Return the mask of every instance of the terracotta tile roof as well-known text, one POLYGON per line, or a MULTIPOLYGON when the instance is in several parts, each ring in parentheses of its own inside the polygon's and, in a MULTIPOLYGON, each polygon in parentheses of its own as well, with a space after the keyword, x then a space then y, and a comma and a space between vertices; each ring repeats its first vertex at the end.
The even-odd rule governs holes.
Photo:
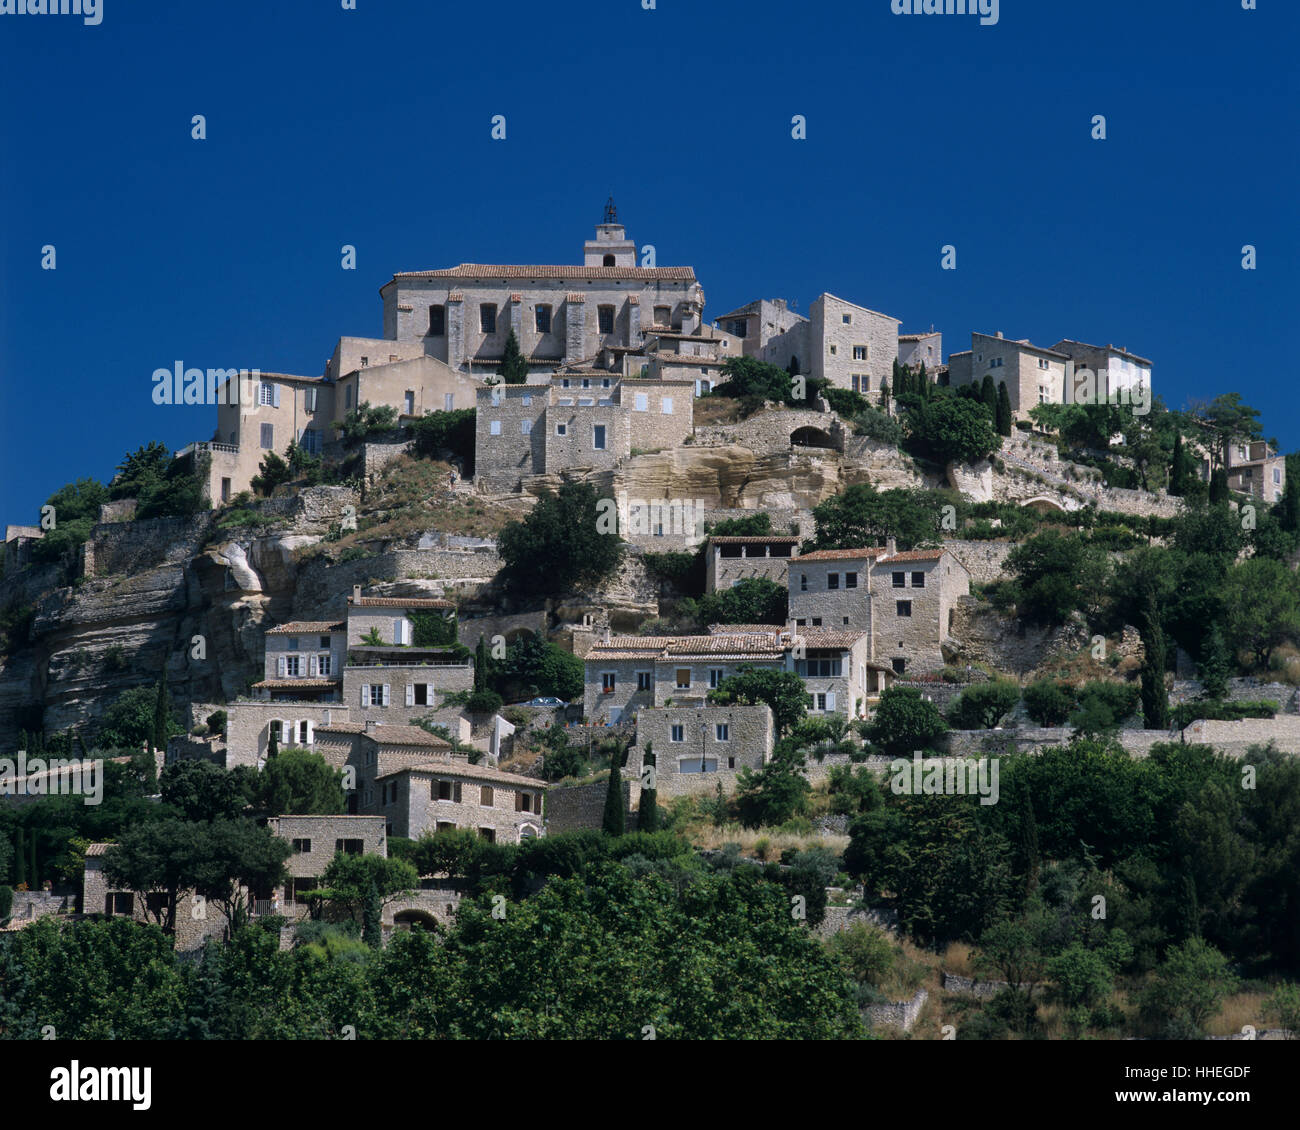
POLYGON ((779 633, 784 630, 784 625, 760 624, 710 624, 708 628, 710 635, 768 634, 779 633))
POLYGON ((848 628, 835 629, 819 628, 795 629, 795 638, 800 639, 806 648, 850 648, 868 634, 864 630, 848 628))
POLYGON ((464 263, 453 268, 395 273, 392 279, 430 278, 516 279, 521 278, 628 280, 663 281, 695 281, 695 273, 692 267, 658 267, 654 268, 569 265, 499 265, 464 263))
POLYGON ((660 653, 661 649, 637 651, 621 650, 602 650, 598 652, 594 648, 585 656, 588 661, 598 660, 603 661, 654 660, 660 653))
POLYGON ((802 555, 795 560, 802 562, 856 560, 862 560, 881 556, 888 551, 883 547, 873 547, 869 548, 822 550, 802 555))
POLYGON ((931 331, 927 333, 911 334, 900 334, 897 340, 904 341, 919 341, 932 336, 939 336, 939 331, 931 331))
POLYGON ((450 743, 445 739, 414 726, 398 725, 383 725, 364 729, 364 735, 379 744, 388 745, 421 746, 450 749, 450 743))
POLYGON ((723 536, 710 536, 709 540, 715 544, 725 545, 730 544, 753 544, 774 543, 791 544, 798 543, 801 539, 796 535, 772 535, 736 536, 727 535, 723 536))
POLYGON ((335 733, 355 735, 365 732, 365 727, 363 723, 340 722, 334 722, 327 725, 314 725, 314 733, 335 733))
POLYGON ((909 551, 898 552, 877 562, 877 567, 883 569, 895 562, 916 562, 938 560, 948 552, 946 549, 921 549, 909 551))
POLYGON ((613 636, 607 641, 595 644, 593 650, 600 648, 609 648, 617 650, 661 650, 670 643, 683 637, 675 636, 613 636))
POLYGON ((91 843, 86 848, 84 854, 85 858, 99 857, 103 856, 109 848, 116 845, 108 843, 91 843))
POLYGON ((1105 352, 1111 352, 1140 364, 1149 365, 1153 364, 1150 360, 1131 353, 1121 348, 1109 345, 1103 347, 1081 342, 1071 339, 1063 339, 1053 346, 1053 350, 1060 352, 1066 352, 1062 347, 1079 347, 1083 349, 1105 352))
POLYGON ((343 681, 339 678, 274 679, 264 680, 252 684, 254 689, 325 689, 339 685, 343 681))
POLYGON ((691 655, 718 656, 726 654, 757 655, 779 654, 780 648, 775 634, 748 634, 742 633, 679 638, 666 648, 664 658, 668 659, 691 655))
POLYGON ((353 607, 366 608, 455 609, 455 603, 441 598, 374 597, 348 597, 348 604, 353 607))
POLYGON ((700 367, 722 367, 731 357, 712 358, 664 351, 653 353, 653 358, 663 365, 690 365, 700 367))
POLYGON ((529 777, 486 766, 472 765, 465 761, 448 759, 422 762, 395 770, 378 778, 393 777, 406 773, 434 776, 460 776, 472 779, 534 789, 545 789, 547 783, 543 780, 529 777))
POLYGON ((346 625, 342 622, 328 621, 293 621, 268 629, 265 634, 269 635, 318 634, 344 630, 346 625))
POLYGON ((993 335, 975 333, 975 336, 985 339, 1010 345, 1017 345, 1031 351, 1064 360, 1068 359, 1065 355, 1043 347, 1036 346, 1027 339, 1010 339, 993 335))

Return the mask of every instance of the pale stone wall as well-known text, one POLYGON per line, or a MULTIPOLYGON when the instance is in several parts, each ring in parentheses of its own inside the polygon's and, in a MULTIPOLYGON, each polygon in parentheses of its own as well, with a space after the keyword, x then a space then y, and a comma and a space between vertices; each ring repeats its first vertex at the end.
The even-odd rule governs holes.
POLYGON ((901 336, 898 345, 898 357, 900 364, 910 367, 917 367, 923 363, 931 378, 943 361, 942 334, 936 331, 921 335, 907 335, 917 340, 904 340, 901 336))
POLYGON ((976 541, 956 539, 949 539, 944 542, 945 547, 967 569, 972 582, 981 584, 1005 579, 1009 576, 1005 566, 1006 559, 1015 547, 1015 543, 999 541, 976 541))
POLYGON ((346 658, 346 637, 343 631, 330 632, 324 631, 291 636, 271 632, 265 635, 264 680, 340 677, 346 658), (282 670, 279 660, 297 658, 299 665, 298 674, 289 673, 288 665, 282 670))
POLYGON ((770 757, 774 741, 774 726, 771 711, 766 705, 735 705, 697 708, 673 707, 641 710, 637 716, 636 744, 630 748, 624 772, 630 781, 641 782, 646 744, 652 749, 656 764, 656 788, 660 798, 714 790, 719 780, 727 792, 734 791, 736 777, 743 767, 758 772, 770 757), (707 761, 716 762, 707 772, 700 772, 701 748, 707 761), (674 726, 681 726, 682 742, 672 741, 674 726), (718 725, 726 725, 726 740, 718 739, 718 725))
POLYGON ((799 544, 777 544, 745 543, 724 547, 711 543, 706 551, 706 592, 713 593, 728 589, 743 579, 766 578, 784 587, 788 584, 790 563, 798 554, 799 544), (724 556, 732 551, 739 551, 741 556, 724 556))
POLYGON ((823 294, 811 305, 809 343, 812 354, 805 363, 813 375, 826 378, 836 387, 846 389, 853 388, 852 376, 859 375, 859 391, 863 391, 861 378, 867 379, 869 391, 878 391, 883 380, 892 374, 893 364, 898 357, 898 336, 899 320, 848 302, 829 294, 823 294), (866 357, 856 357, 854 352, 865 350, 866 357))
POLYGON ((323 704, 315 701, 291 702, 249 701, 243 700, 229 703, 226 707, 227 717, 225 767, 229 769, 239 765, 258 766, 267 756, 272 721, 281 723, 280 749, 290 746, 315 750, 315 727, 349 720, 349 711, 346 703, 323 704), (310 723, 307 742, 300 740, 304 722, 310 723), (284 733, 292 734, 292 740, 284 740, 284 733))
POLYGON ((359 368, 340 382, 338 418, 345 416, 346 388, 353 387, 352 407, 366 401, 373 406, 390 405, 402 415, 422 416, 434 412, 476 408, 478 392, 484 388, 482 379, 457 372, 444 362, 431 357, 421 356, 376 365, 373 357, 369 366, 359 368))
POLYGON ((476 775, 474 766, 459 766, 449 760, 445 766, 413 768, 379 784, 380 791, 375 807, 392 828, 392 834, 416 839, 450 825, 481 832, 489 828, 498 843, 518 843, 523 837, 543 834, 541 807, 546 782, 520 776, 515 783, 508 780, 509 774, 496 773, 489 780, 476 775), (441 780, 459 784, 461 801, 438 799, 438 786, 441 780), (528 798, 529 810, 524 812, 517 807, 520 795, 528 798))
MULTIPOLYGON (((336 382, 361 369, 426 356, 422 342, 399 342, 394 340, 344 336, 340 337, 325 371, 326 378, 336 382)), ((342 409, 343 401, 341 393, 336 404, 342 409)), ((354 396, 353 408, 357 403, 354 396)))
POLYGON ((619 384, 616 395, 619 403, 629 415, 627 423, 630 446, 643 451, 680 447, 693 428, 694 391, 692 385, 679 380, 630 379, 619 384))
POLYGON ((473 665, 467 662, 463 664, 349 666, 343 670, 343 701, 349 708, 355 721, 372 720, 391 725, 404 725, 443 710, 446 696, 473 689, 473 665), (388 687, 388 707, 362 704, 362 687, 375 685, 388 687), (422 693, 434 702, 416 703, 417 685, 425 689, 422 693))
MULTIPOLYGON (((608 781, 603 780, 578 786, 551 786, 546 793, 546 828, 548 835, 582 830, 601 828, 605 801, 608 790, 608 781)), ((636 812, 632 811, 631 774, 625 774, 622 782, 625 810, 627 817, 625 827, 628 832, 636 830, 636 812)))
POLYGON ((475 479, 484 483, 514 489, 521 478, 544 472, 546 465, 546 437, 549 388, 545 386, 499 386, 480 390, 477 397, 475 460, 475 479), (493 435, 493 424, 499 428, 493 435))

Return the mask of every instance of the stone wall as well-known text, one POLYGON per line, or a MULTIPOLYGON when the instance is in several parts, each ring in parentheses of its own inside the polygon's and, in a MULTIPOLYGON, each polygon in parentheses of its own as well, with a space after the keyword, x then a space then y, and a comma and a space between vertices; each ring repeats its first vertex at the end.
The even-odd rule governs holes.
POLYGON ((10 917, 10 926, 33 921, 39 918, 54 914, 68 914, 77 910, 77 893, 73 890, 60 889, 48 891, 14 891, 10 917))
POLYGON ((759 771, 770 755, 773 746, 774 732, 771 711, 766 705, 751 706, 733 705, 715 707, 642 709, 637 714, 636 745, 630 748, 624 772, 630 780, 641 780, 645 746, 650 743, 655 760, 657 793, 666 797, 713 791, 720 780, 726 792, 732 792, 741 768, 759 771), (706 772, 682 772, 682 762, 699 761, 701 750, 700 736, 702 724, 705 728, 704 756, 717 764, 716 768, 706 772), (682 727, 683 741, 674 743, 671 739, 674 725, 682 727), (727 726, 727 740, 718 740, 716 727, 721 723, 727 726))
POLYGON ((195 556, 201 547, 204 536, 212 519, 210 514, 204 513, 185 518, 160 518, 134 522, 114 522, 99 524, 93 528, 84 559, 87 577, 115 574, 135 574, 162 564, 180 564, 195 556))
POLYGON ((991 998, 1004 989, 1010 987, 1006 981, 983 981, 958 976, 942 971, 942 988, 946 992, 985 999, 991 998))
MULTIPOLYGON (((605 800, 608 790, 607 782, 602 780, 585 785, 548 787, 545 796, 545 822, 548 835, 587 829, 599 829, 602 825, 605 800)), ((635 831, 636 814, 630 811, 631 796, 629 776, 623 778, 624 802, 627 817, 626 830, 635 831)))
POLYGON ((907 1001, 870 1006, 865 1010, 866 1018, 870 1026, 888 1025, 900 1028, 904 1031, 911 1031, 929 995, 925 989, 918 989, 914 997, 907 1001))
POLYGON ((972 583, 984 584, 1010 577, 1005 565, 1006 559, 1016 547, 1014 542, 953 539, 948 539, 943 544, 966 568, 970 574, 972 583))

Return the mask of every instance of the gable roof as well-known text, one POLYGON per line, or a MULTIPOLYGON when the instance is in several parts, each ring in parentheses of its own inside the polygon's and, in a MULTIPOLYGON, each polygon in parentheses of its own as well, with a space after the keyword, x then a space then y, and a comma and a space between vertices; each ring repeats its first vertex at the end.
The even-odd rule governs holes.
POLYGON ((332 621, 293 621, 268 629, 265 634, 270 635, 319 634, 330 633, 344 630, 346 625, 342 622, 332 621))
POLYGON ((360 608, 401 608, 424 609, 455 609, 454 603, 441 598, 369 597, 358 598, 351 596, 347 600, 350 606, 360 608))
POLYGON ((392 280, 424 278, 434 279, 441 278, 507 279, 530 278, 569 279, 577 281, 583 279, 658 281, 695 281, 695 273, 692 267, 617 267, 552 264, 548 265, 502 265, 463 263, 453 268, 395 273, 392 280))
POLYGON ((886 554, 888 550, 884 547, 870 547, 867 548, 821 550, 790 559, 801 562, 856 560, 868 560, 886 554))

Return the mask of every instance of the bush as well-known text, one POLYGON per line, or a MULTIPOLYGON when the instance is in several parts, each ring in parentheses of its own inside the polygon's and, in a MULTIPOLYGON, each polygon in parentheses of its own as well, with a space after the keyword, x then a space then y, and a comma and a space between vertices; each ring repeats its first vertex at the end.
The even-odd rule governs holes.
POLYGON ((474 472, 476 409, 470 409, 437 412, 424 416, 411 427, 416 455, 426 458, 440 458, 443 452, 448 450, 462 461, 465 475, 470 478, 474 472))
POLYGON ((14 892, 12 888, 6 885, 0 885, 0 922, 6 920, 10 915, 12 907, 14 892))
POLYGON ((1181 704, 1172 711, 1172 723, 1181 729, 1198 720, 1212 720, 1235 721, 1248 718, 1273 718, 1279 710, 1278 703, 1271 701, 1200 701, 1181 704))
POLYGON ((1014 682, 1000 680, 968 687, 949 708, 948 721, 954 728, 966 730, 993 729, 1020 701, 1020 689, 1014 682))
POLYGON ((915 751, 929 747, 949 729, 932 701, 923 698, 916 688, 892 686, 883 692, 874 717, 867 728, 868 737, 889 755, 895 757, 908 756, 915 751))
POLYGON ((1074 689, 1068 684, 1058 682, 1050 678, 1042 678, 1024 688, 1023 696, 1026 712, 1038 725, 1048 727, 1061 726, 1066 722, 1077 704, 1077 697, 1074 689))
POLYGON ((1139 697, 1139 687, 1125 684, 1096 680, 1085 684, 1079 693, 1078 705, 1070 718, 1070 723, 1077 732, 1084 734, 1102 734, 1118 728, 1137 708, 1139 697))
POLYGON ((502 696, 488 688, 471 693, 466 703, 466 708, 470 713, 481 714, 494 714, 500 710, 503 704, 502 696))
POLYGON ((877 987, 881 985, 893 969, 895 958, 894 947, 887 934, 878 927, 860 921, 855 923, 846 930, 832 936, 827 945, 828 951, 839 960, 846 972, 854 981, 877 987))

